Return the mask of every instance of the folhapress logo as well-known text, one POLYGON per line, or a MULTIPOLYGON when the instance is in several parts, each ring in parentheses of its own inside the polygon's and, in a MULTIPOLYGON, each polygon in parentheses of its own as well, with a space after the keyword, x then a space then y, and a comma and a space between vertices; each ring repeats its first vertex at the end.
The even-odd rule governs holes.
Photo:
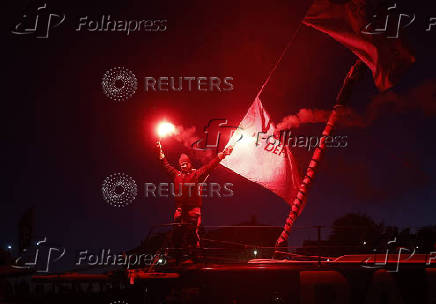
MULTIPOLYGON (((167 31, 168 25, 168 20, 164 18, 156 18, 150 17, 139 19, 134 19, 114 17, 105 14, 103 15, 91 17, 92 16, 69 17, 69 21, 74 20, 69 26, 73 25, 75 33, 82 32, 113 32, 124 33, 128 36, 133 33, 142 32, 163 32, 167 31)), ((52 30, 62 24, 66 18, 66 14, 55 12, 48 8, 47 2, 35 4, 33 1, 32 4, 25 12, 17 23, 13 27, 11 34, 18 35, 32 36, 38 38, 47 39, 52 30)))
POLYGON ((80 17, 78 26, 74 31, 102 32, 124 32, 127 36, 133 32, 163 32, 167 30, 167 19, 141 19, 143 20, 132 19, 128 20, 124 19, 119 19, 111 18, 111 15, 103 15, 99 18, 90 18, 87 16, 80 17))
POLYGON ((15 26, 11 33, 17 35, 29 35, 37 37, 35 38, 47 39, 51 30, 57 27, 64 22, 65 18, 65 14, 59 14, 53 13, 47 10, 47 4, 45 3, 29 9, 27 13, 23 14, 21 19, 15 26))

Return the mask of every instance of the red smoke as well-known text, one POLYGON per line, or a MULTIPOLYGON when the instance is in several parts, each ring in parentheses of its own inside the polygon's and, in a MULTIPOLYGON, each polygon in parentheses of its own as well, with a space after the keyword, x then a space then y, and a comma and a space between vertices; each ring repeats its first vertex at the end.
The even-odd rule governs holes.
MULTIPOLYGON (((436 115, 436 79, 432 79, 401 94, 391 91, 379 94, 372 99, 364 113, 360 114, 349 107, 340 108, 338 112, 339 116, 338 122, 338 126, 355 127, 365 127, 369 125, 381 116, 387 111, 396 113, 412 110, 420 110, 429 115, 436 115)), ((284 130, 299 128, 301 124, 314 123, 326 123, 326 122, 332 110, 312 109, 302 108, 295 114, 284 117, 282 121, 278 123, 276 132, 284 130)), ((190 156, 201 161, 206 161, 212 158, 214 154, 214 149, 206 150, 193 149, 193 145, 201 139, 196 134, 197 130, 195 126, 186 128, 178 124, 172 137, 179 142, 190 151, 190 156)))
POLYGON ((417 110, 421 111, 425 114, 431 116, 436 115, 436 79, 432 79, 426 82, 425 82, 419 86, 413 88, 401 95, 392 91, 382 94, 377 95, 372 101, 368 108, 366 116, 366 123, 370 124, 379 117, 386 111, 397 112, 401 113, 402 112, 417 110))
POLYGON ((200 137, 196 136, 196 127, 194 126, 186 128, 181 125, 177 125, 175 129, 175 134, 174 132, 173 138, 179 142, 185 147, 189 149, 192 157, 199 160, 204 161, 210 160, 213 156, 213 150, 197 150, 193 149, 193 145, 200 140, 200 137))
MULTIPOLYGON (((294 129, 298 128, 301 124, 314 123, 326 123, 331 112, 331 110, 310 109, 304 108, 299 110, 297 114, 293 115, 286 116, 281 122, 277 124, 277 131, 280 131, 290 129, 294 129)), ((364 122, 362 117, 350 108, 343 108, 338 111, 339 117, 338 124, 344 126, 355 126, 362 127, 364 126, 364 122)))
MULTIPOLYGON (((372 99, 364 114, 360 114, 348 107, 342 108, 339 112, 338 126, 345 126, 364 127, 371 124, 377 119, 386 111, 399 113, 407 111, 416 110, 422 111, 427 115, 436 115, 436 79, 432 79, 401 94, 391 91, 379 94, 372 99)), ((308 109, 304 108, 299 110, 297 114, 286 116, 281 122, 277 124, 277 131, 299 128, 301 124, 312 123, 325 123, 332 110, 308 109)))
POLYGON ((286 116, 281 122, 277 124, 277 130, 279 131, 287 129, 292 129, 299 128, 300 124, 311 123, 317 123, 326 122, 330 112, 329 110, 309 109, 304 108, 299 110, 297 114, 293 115, 286 116))
POLYGON ((196 131, 196 127, 194 126, 187 128, 183 127, 182 125, 178 125, 175 129, 174 137, 178 142, 182 143, 185 147, 190 148, 191 148, 193 143, 197 141, 199 138, 195 135, 196 131))

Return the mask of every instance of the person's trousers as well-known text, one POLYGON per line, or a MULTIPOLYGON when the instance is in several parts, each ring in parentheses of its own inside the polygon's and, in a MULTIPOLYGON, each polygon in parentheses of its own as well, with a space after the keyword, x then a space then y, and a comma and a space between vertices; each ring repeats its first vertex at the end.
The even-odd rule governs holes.
POLYGON ((176 248, 190 249, 195 248, 199 248, 200 246, 199 228, 201 221, 201 212, 200 208, 185 209, 183 208, 177 208, 174 214, 174 223, 183 224, 175 227, 175 232, 173 236, 173 243, 176 248))

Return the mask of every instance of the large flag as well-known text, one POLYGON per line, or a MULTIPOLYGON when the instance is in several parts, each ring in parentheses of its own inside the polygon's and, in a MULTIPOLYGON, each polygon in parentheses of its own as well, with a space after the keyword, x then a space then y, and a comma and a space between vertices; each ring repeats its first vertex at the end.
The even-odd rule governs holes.
POLYGON ((221 161, 222 165, 253 182, 257 183, 270 190, 291 205, 300 184, 300 179, 296 163, 287 145, 284 145, 273 137, 275 129, 274 124, 271 122, 269 114, 265 111, 258 96, 254 101, 239 126, 230 139, 228 145, 232 145, 235 148, 231 154, 221 161))
POLYGON ((383 91, 392 87, 415 60, 414 56, 411 53, 403 44, 401 40, 397 38, 388 38, 380 32, 370 33, 366 31, 372 20, 373 14, 370 10, 370 2, 375 2, 370 0, 353 0, 343 1, 323 0, 315 0, 313 4, 309 9, 303 21, 303 23, 329 35, 336 40, 348 48, 366 64, 371 69, 375 83, 378 89, 383 91))

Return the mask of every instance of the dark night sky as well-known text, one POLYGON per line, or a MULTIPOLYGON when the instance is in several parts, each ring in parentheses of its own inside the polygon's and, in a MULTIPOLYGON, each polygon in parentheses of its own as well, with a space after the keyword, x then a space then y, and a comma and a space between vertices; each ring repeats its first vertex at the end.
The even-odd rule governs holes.
MULTIPOLYGON (((49 39, 15 36, 10 31, 29 2, 15 1, 4 5, 2 40, 3 75, 2 190, 0 209, 0 246, 16 242, 18 219, 28 207, 35 205, 37 234, 68 248, 133 248, 144 238, 152 225, 170 222, 174 206, 172 199, 144 199, 143 182, 168 182, 152 150, 154 141, 152 130, 155 123, 164 117, 180 125, 197 127, 198 135, 211 118, 227 118, 230 123, 238 124, 302 17, 307 4, 302 1, 230 1, 218 2, 192 1, 100 1, 48 2, 49 8, 66 14, 66 21, 50 33, 49 39), (235 90, 228 92, 145 93, 141 88, 144 76, 204 76, 234 77, 235 90), (168 31, 155 33, 137 32, 128 35, 117 32, 74 32, 79 16, 88 16, 98 19, 104 13, 120 19, 168 19, 168 31), (102 200, 100 189, 104 177, 115 172, 125 172, 134 178, 139 186, 139 196, 133 204, 125 208, 113 208, 102 200), (123 66, 135 72, 140 86, 133 98, 123 103, 114 103, 103 95, 100 84, 103 73, 114 66, 123 66)), ((371 125, 365 128, 341 128, 336 132, 349 138, 349 148, 328 151, 316 180, 306 208, 297 222, 297 226, 328 225, 337 217, 351 211, 366 213, 377 220, 403 227, 434 224, 436 174, 434 130, 436 119, 426 102, 435 101, 435 32, 425 32, 428 17, 436 17, 435 1, 404 4, 398 2, 406 11, 416 13, 417 21, 405 31, 418 60, 396 89, 401 96, 408 96, 411 89, 419 92, 408 99, 408 106, 384 108, 371 125)), ((354 55, 329 37, 304 26, 262 95, 263 104, 275 122, 303 108, 330 109, 347 69, 354 61, 354 55)), ((209 181, 234 183, 235 197, 228 199, 205 199, 203 223, 207 225, 228 225, 248 220, 253 215, 264 224, 282 225, 289 207, 280 199, 263 188, 221 168, 214 171, 209 181)), ((356 86, 351 105, 362 114, 377 93, 368 71, 363 80, 356 86)), ((176 162, 179 152, 190 152, 175 140, 167 139, 164 144, 169 160, 176 162)), ((320 134, 322 123, 302 127, 298 133, 320 134)), ((302 172, 311 153, 300 150, 296 152, 302 172)))

